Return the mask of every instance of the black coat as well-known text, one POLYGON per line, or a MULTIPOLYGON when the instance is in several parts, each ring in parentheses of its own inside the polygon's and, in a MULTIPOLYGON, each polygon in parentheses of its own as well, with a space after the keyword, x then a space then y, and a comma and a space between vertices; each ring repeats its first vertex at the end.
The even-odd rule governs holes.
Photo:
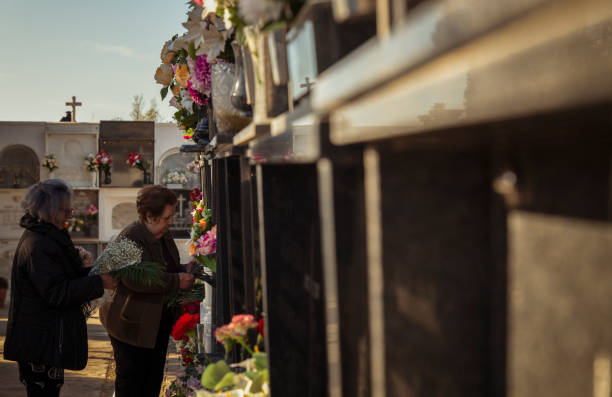
POLYGON ((14 257, 11 280, 11 298, 4 351, 4 358, 8 360, 50 365, 66 369, 79 370, 85 368, 87 361, 87 335, 86 320, 82 307, 85 303, 102 295, 104 291, 101 278, 97 276, 87 277, 87 269, 82 268, 82 262, 67 232, 49 223, 38 221, 27 214, 21 219, 21 226, 26 229, 22 235, 14 257))

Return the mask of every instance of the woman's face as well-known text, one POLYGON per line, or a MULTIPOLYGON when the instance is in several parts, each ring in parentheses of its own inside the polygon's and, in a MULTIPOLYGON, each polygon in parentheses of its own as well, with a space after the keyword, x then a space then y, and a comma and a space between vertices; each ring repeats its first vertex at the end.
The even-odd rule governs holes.
POLYGON ((148 230, 158 239, 162 237, 168 230, 173 223, 173 219, 175 212, 175 206, 173 205, 167 204, 164 209, 162 213, 159 217, 155 217, 147 216, 145 223, 148 230))
POLYGON ((64 204, 64 206, 58 210, 55 214, 53 224, 60 229, 64 229, 67 221, 71 218, 73 213, 73 209, 71 206, 71 200, 67 200, 64 204))

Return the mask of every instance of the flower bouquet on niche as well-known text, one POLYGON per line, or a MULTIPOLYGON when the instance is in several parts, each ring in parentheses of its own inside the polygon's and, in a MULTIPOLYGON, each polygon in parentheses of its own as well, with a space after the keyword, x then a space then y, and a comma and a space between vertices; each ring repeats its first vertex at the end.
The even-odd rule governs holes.
POLYGON ((98 162, 95 154, 89 153, 84 159, 84 167, 87 171, 92 172, 96 172, 98 169, 98 162))
POLYGON ((55 156, 57 156, 53 152, 46 155, 45 156, 43 160, 42 165, 43 167, 48 169, 50 173, 54 171, 54 170, 58 168, 58 161, 55 156))
POLYGON ((136 168, 143 171, 143 184, 150 184, 150 175, 148 171, 150 166, 147 160, 145 160, 141 154, 135 152, 133 153, 129 153, 126 162, 131 168, 136 168))
POLYGON ((98 167, 99 170, 104 172, 105 173, 110 173, 110 171, 112 163, 112 159, 110 153, 108 153, 104 150, 100 150, 98 154, 95 156, 98 167))

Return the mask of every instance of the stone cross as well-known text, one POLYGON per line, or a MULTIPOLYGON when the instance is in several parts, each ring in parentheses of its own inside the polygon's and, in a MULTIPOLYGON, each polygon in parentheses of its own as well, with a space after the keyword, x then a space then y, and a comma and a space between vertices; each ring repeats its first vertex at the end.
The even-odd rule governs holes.
POLYGON ((307 89, 307 93, 309 96, 311 88, 310 87, 316 83, 314 82, 310 82, 309 76, 305 78, 306 83, 302 84, 300 84, 300 88, 305 88, 307 89))
POLYGON ((177 199, 179 203, 179 215, 182 219, 184 213, 183 210, 183 203, 186 201, 182 194, 180 194, 178 199, 177 199))
POLYGON ((78 106, 82 106, 82 103, 80 102, 76 102, 76 97, 74 96, 72 96, 72 102, 66 102, 65 105, 67 106, 71 106, 72 108, 72 122, 76 122, 76 107, 78 106))

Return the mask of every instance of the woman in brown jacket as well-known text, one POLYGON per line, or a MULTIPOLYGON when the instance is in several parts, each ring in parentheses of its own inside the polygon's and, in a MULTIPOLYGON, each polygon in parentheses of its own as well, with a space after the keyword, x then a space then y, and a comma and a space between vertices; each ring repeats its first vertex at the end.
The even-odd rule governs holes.
POLYGON ((140 189, 137 199, 137 208, 139 219, 123 229, 118 238, 127 238, 133 241, 143 249, 142 260, 163 264, 166 268, 164 275, 165 287, 148 286, 127 282, 122 280, 114 291, 112 299, 104 304, 100 310, 100 319, 109 334, 113 348, 116 365, 115 397, 145 396, 158 397, 162 380, 169 337, 174 318, 172 311, 166 307, 167 295, 179 289, 190 289, 193 284, 193 275, 186 273, 180 262, 178 250, 168 230, 173 221, 177 199, 172 191, 162 186, 154 185, 140 189))

